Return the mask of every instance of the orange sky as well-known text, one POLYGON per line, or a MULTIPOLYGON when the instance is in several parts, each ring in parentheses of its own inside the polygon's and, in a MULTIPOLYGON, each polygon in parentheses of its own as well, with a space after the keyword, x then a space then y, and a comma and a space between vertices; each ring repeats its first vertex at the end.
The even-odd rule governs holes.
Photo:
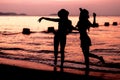
POLYGON ((88 9, 91 12, 89 13, 95 12, 99 15, 120 15, 120 0, 0 0, 0 12, 12 12, 21 13, 25 13, 29 15, 48 15, 53 13, 57 13, 58 10, 62 8, 63 8, 67 9, 70 13, 72 15, 78 15, 79 13, 79 9, 80 7, 88 9))

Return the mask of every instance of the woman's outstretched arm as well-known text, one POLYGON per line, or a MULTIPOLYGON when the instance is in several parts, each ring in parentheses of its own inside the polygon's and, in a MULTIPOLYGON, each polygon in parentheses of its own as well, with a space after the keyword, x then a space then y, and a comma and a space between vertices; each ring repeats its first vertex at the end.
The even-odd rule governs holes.
POLYGON ((44 19, 50 21, 59 22, 59 19, 57 18, 52 18, 42 17, 37 20, 40 22, 42 22, 40 21, 44 19))

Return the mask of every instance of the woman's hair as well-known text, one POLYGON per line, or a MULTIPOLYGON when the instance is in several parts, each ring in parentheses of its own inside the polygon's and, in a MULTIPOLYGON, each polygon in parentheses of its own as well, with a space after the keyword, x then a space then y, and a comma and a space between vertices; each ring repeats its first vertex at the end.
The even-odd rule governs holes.
POLYGON ((89 14, 88 10, 80 8, 79 7, 80 11, 79 22, 78 26, 79 24, 79 27, 85 27, 83 28, 86 29, 89 31, 90 26, 88 18, 89 18, 89 14), (81 26, 81 25, 82 25, 83 26, 81 26))
POLYGON ((81 10, 79 18, 82 19, 88 19, 89 18, 89 14, 88 10, 80 8, 80 12, 81 10))
POLYGON ((69 13, 67 10, 63 9, 60 9, 62 10, 58 11, 58 16, 61 17, 66 17, 70 14, 69 13))

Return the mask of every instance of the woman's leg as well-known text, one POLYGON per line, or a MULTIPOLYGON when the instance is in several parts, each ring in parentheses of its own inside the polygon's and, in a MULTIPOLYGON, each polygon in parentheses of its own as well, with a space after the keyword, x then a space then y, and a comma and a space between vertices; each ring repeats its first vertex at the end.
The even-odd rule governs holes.
POLYGON ((54 58, 55 56, 54 62, 55 67, 57 63, 58 50, 59 42, 58 36, 55 35, 54 38, 54 58))
POLYGON ((84 46, 86 47, 82 47, 82 51, 84 55, 86 68, 85 71, 86 75, 90 74, 89 73, 89 46, 84 46))
POLYGON ((65 57, 64 53, 65 49, 66 41, 66 37, 62 37, 64 38, 61 38, 60 42, 60 46, 61 58, 61 67, 63 67, 63 65, 65 57))
POLYGON ((92 57, 98 59, 104 64, 105 62, 102 56, 98 56, 94 54, 90 53, 89 52, 89 57, 92 57))

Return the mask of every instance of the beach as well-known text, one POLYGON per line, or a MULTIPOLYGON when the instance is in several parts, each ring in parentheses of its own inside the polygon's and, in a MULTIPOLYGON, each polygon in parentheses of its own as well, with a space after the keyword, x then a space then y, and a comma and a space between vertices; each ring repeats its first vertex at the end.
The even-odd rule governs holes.
MULTIPOLYGON (((78 32, 72 33, 68 35, 67 36, 67 41, 65 51, 65 57, 64 70, 61 74, 60 67, 60 55, 58 55, 58 59, 57 70, 55 72, 53 60, 54 62, 54 56, 53 41, 54 35, 51 33, 44 33, 44 31, 47 31, 47 28, 53 26, 56 30, 57 28, 57 24, 52 22, 47 22, 43 21, 40 23, 38 23, 38 16, 1 16, 0 19, 0 80, 6 80, 10 79, 17 80, 47 80, 120 80, 120 34, 119 36, 120 29, 120 25, 119 23, 120 16, 98 16, 97 18, 97 22, 101 25, 97 28, 91 28, 89 33, 88 33, 90 37, 92 42, 92 46, 90 48, 90 52, 95 54, 99 56, 103 56, 105 60, 105 64, 97 63, 100 61, 92 58, 90 58, 90 72, 89 76, 85 77, 85 69, 84 58, 80 45, 81 44, 79 38, 80 36, 78 32), (32 33, 28 35, 26 35, 22 34, 23 27, 24 28, 29 28, 32 33), (119 22, 117 23, 119 24, 117 26, 113 26, 111 23, 115 21, 119 22), (104 21, 109 22, 110 22, 110 26, 104 26, 104 21)), ((73 24, 74 26, 78 20, 78 16, 71 16, 70 19, 72 20, 73 24)), ((52 17, 56 18, 56 16, 50 16, 48 17, 52 17)), ((90 20, 92 23, 92 19, 90 16, 90 20)))
POLYGON ((88 78, 87 79, 85 75, 84 74, 84 70, 77 70, 68 68, 64 68, 64 72, 60 72, 59 67, 58 66, 58 71, 54 71, 53 66, 46 65, 44 64, 40 64, 26 61, 18 60, 12 60, 1 58, 0 59, 0 77, 1 75, 0 79, 3 80, 15 79, 20 80, 29 80, 27 79, 32 80, 119 80, 120 78, 120 74, 118 73, 114 73, 94 71, 90 71, 90 74, 88 78))

